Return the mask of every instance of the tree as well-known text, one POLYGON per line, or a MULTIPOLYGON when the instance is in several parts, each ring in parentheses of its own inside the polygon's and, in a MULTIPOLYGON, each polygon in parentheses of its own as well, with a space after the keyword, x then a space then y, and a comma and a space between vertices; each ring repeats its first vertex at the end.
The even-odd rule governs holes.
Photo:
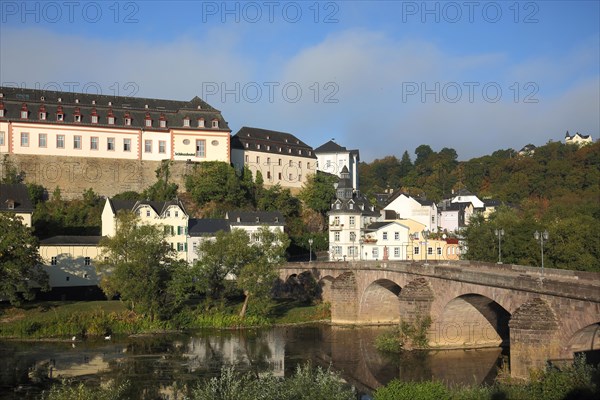
POLYGON ((181 288, 189 275, 187 262, 175 259, 175 252, 165 240, 165 234, 161 228, 155 225, 140 225, 137 216, 130 212, 120 211, 117 215, 117 227, 115 236, 102 239, 100 243, 104 260, 97 266, 102 277, 100 286, 108 297, 119 295, 121 299, 127 302, 130 309, 140 312, 149 316, 151 320, 164 317, 173 311, 186 299, 188 291, 181 288))
POLYGON ((337 176, 318 172, 309 176, 300 193, 299 194, 299 198, 310 208, 324 215, 326 212, 330 210, 332 200, 335 198, 335 189, 334 185, 338 180, 337 176))
POLYGON ((22 218, 13 214, 0 213, 0 299, 8 299, 12 305, 19 305, 22 299, 33 300, 34 294, 30 283, 35 283, 41 286, 43 291, 48 289, 48 276, 41 266, 42 262, 38 249, 38 241, 33 235, 31 229, 22 224, 22 218))
POLYGON ((144 190, 142 197, 148 200, 155 201, 167 201, 175 199, 177 195, 178 185, 173 182, 169 183, 170 171, 170 166, 174 163, 170 160, 163 160, 160 165, 155 171, 157 181, 151 186, 144 190))
POLYGON ((245 297, 244 303, 240 312, 241 317, 245 316, 251 297, 254 302, 255 313, 260 314, 265 314, 268 309, 268 304, 271 298, 271 291, 277 276, 276 268, 285 262, 285 252, 290 242, 286 234, 279 230, 271 231, 267 226, 261 226, 255 236, 255 241, 251 246, 251 253, 253 257, 250 262, 242 266, 237 282, 238 287, 243 290, 245 297))
POLYGON ((237 276, 243 266, 250 262, 254 257, 253 249, 249 246, 250 240, 246 232, 240 229, 235 229, 230 232, 218 231, 215 240, 207 239, 202 241, 198 247, 197 251, 199 259, 193 267, 193 275, 197 280, 198 289, 206 293, 213 299, 218 299, 222 297, 225 287, 225 281, 227 276, 237 276))

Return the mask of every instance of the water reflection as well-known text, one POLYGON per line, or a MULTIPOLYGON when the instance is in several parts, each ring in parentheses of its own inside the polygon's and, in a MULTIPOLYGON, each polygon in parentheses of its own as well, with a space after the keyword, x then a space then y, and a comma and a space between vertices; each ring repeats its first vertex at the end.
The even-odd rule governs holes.
POLYGON ((241 370, 251 371, 258 375, 269 373, 282 377, 291 375, 297 366, 307 361, 340 371, 345 379, 363 393, 367 393, 395 378, 406 380, 441 380, 451 384, 488 382, 494 378, 501 355, 499 349, 474 350, 470 351, 452 350, 422 352, 414 351, 391 357, 378 352, 374 346, 375 337, 387 328, 350 328, 324 326, 282 327, 264 330, 222 331, 204 331, 186 335, 174 334, 158 336, 115 338, 111 341, 83 341, 75 344, 55 342, 0 342, 0 399, 33 399, 39 397, 39 392, 57 379, 70 378, 101 383, 130 381, 128 399, 178 399, 201 380, 218 375, 222 365, 234 365, 241 370))

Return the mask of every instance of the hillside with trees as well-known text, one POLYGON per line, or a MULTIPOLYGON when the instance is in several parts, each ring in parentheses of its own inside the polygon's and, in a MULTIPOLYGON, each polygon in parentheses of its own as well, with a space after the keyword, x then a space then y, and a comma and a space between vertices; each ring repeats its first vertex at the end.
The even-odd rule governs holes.
POLYGON ((498 240, 493 231, 502 228, 505 232, 502 244, 503 262, 525 265, 541 265, 541 254, 540 243, 534 239, 534 231, 548 231, 549 239, 544 245, 546 267, 594 271, 600 271, 600 143, 595 143, 581 148, 556 142, 551 142, 537 148, 532 155, 519 156, 513 149, 499 150, 489 155, 461 162, 457 161, 456 150, 445 148, 437 153, 425 144, 416 148, 414 163, 406 150, 400 160, 392 156, 360 164, 361 190, 371 198, 387 189, 402 190, 413 195, 419 195, 435 201, 450 197, 454 191, 465 188, 483 198, 491 198, 499 200, 505 204, 486 221, 480 217, 474 218, 463 234, 466 242, 465 258, 493 262, 498 260, 498 240))

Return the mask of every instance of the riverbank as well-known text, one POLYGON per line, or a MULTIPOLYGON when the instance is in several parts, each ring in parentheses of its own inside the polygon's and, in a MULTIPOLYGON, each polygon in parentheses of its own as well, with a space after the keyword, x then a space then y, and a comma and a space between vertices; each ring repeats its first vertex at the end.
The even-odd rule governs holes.
POLYGON ((69 302, 52 301, 27 303, 21 307, 13 307, 6 305, 0 307, 0 338, 9 339, 62 340, 66 341, 114 335, 154 334, 205 328, 234 329, 320 322, 330 320, 330 313, 328 304, 307 304, 289 300, 283 300, 274 303, 268 315, 264 317, 249 315, 243 318, 239 317, 240 302, 225 302, 217 304, 191 303, 186 306, 168 320, 153 320, 127 309, 121 301, 91 301, 69 302))

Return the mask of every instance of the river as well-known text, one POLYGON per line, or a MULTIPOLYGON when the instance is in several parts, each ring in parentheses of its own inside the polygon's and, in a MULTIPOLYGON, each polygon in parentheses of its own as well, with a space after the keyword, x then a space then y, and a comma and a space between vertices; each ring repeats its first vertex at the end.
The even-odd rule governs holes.
POLYGON ((331 367, 340 373, 347 382, 357 388, 360 399, 369 399, 371 391, 395 378, 406 380, 441 380, 450 384, 478 384, 492 382, 504 358, 500 349, 412 351, 393 356, 381 354, 374 347, 374 338, 389 327, 367 327, 355 328, 318 325, 297 327, 277 327, 268 329, 229 331, 204 330, 188 334, 174 334, 139 337, 114 337, 109 340, 88 340, 72 342, 28 342, 6 341, 0 342, 0 399, 37 399, 42 387, 49 384, 51 378, 66 378, 84 381, 117 382, 130 381, 131 399, 181 399, 186 385, 190 386, 205 378, 217 375, 223 365, 234 364, 239 370, 248 370, 260 374, 269 372, 282 377, 291 375, 297 366, 309 361, 316 366, 331 367))

